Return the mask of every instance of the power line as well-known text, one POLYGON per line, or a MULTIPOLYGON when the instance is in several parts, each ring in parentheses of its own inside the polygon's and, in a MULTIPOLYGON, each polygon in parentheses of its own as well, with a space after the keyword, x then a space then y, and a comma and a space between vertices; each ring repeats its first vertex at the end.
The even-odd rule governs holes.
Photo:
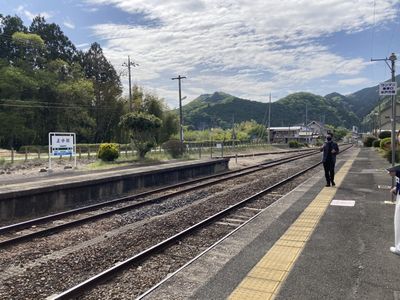
POLYGON ((119 108, 104 107, 100 107, 82 106, 54 106, 48 105, 50 106, 44 105, 38 105, 18 104, 14 104, 0 103, 0 106, 7 107, 13 107, 32 108, 37 108, 56 109, 80 109, 85 108, 97 110, 115 110, 119 108))

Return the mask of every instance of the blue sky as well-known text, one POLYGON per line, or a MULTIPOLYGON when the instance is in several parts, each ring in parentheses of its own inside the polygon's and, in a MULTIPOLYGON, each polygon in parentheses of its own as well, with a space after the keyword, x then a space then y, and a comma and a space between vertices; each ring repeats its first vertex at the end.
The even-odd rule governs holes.
MULTIPOLYGON (((400 57, 400 5, 398 0, 279 0, 176 0, 172 1, 152 0, 46 0, 0 0, 0 13, 21 16, 28 27, 34 15, 41 14, 50 22, 58 23, 67 36, 81 49, 85 49, 93 42, 99 42, 108 58, 119 72, 124 72, 122 65, 129 55, 140 65, 132 71, 134 82, 164 98, 171 108, 177 106, 177 82, 170 79, 180 74, 188 77, 182 84, 183 94, 187 96, 186 103, 201 94, 221 91, 252 100, 267 101, 267 96, 271 91, 274 101, 293 92, 304 91, 324 95, 334 91, 346 94, 374 85, 390 77, 390 71, 383 62, 370 63, 371 57, 388 57, 392 51, 400 57)), ((127 77, 123 75, 122 80, 127 94, 127 77)))

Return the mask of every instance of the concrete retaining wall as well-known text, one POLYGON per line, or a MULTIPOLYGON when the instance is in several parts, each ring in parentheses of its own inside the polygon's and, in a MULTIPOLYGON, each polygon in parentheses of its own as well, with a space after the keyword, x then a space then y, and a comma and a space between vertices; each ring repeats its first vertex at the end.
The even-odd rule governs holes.
POLYGON ((0 221, 4 222, 15 221, 42 216, 50 213, 54 213, 86 205, 90 203, 99 202, 129 193, 133 193, 140 188, 146 188, 172 184, 192 178, 209 175, 227 170, 228 168, 229 159, 217 159, 208 161, 177 166, 161 166, 156 170, 137 172, 131 174, 115 175, 111 177, 90 179, 85 181, 65 183, 61 184, 36 188, 3 193, 0 194, 0 221))

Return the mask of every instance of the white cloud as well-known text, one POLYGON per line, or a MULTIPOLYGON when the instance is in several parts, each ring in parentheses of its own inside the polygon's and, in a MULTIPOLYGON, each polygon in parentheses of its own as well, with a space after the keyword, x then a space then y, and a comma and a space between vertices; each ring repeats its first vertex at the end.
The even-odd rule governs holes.
POLYGON ((19 13, 23 13, 28 19, 32 20, 37 16, 39 15, 45 18, 46 20, 52 18, 53 14, 54 13, 48 12, 33 13, 25 8, 25 6, 21 5, 19 7, 18 5, 17 12, 19 13))
POLYGON ((68 19, 63 22, 63 23, 66 27, 71 29, 75 29, 75 24, 70 20, 68 19))
POLYGON ((81 44, 77 44, 76 47, 79 48, 86 48, 91 44, 87 43, 83 43, 81 44))
POLYGON ((187 91, 194 94, 200 91, 212 92, 218 90, 257 100, 265 100, 267 92, 271 91, 282 94, 310 81, 320 80, 332 75, 337 77, 356 76, 366 67, 367 62, 361 57, 347 58, 334 53, 320 41, 320 37, 327 37, 339 32, 350 34, 364 30, 376 24, 378 26, 396 18, 395 0, 381 0, 375 9, 375 21, 372 1, 315 0, 287 1, 247 0, 177 0, 173 1, 149 0, 86 0, 89 5, 113 5, 128 13, 141 13, 149 20, 157 20, 158 27, 135 26, 130 24, 98 24, 92 27, 94 34, 104 40, 103 47, 108 58, 117 66, 121 65, 124 58, 130 55, 141 65, 134 69, 135 77, 148 86, 162 86, 163 96, 169 99, 169 95, 176 93, 176 86, 170 82, 170 77, 180 74, 188 77, 182 87, 187 91))
POLYGON ((358 78, 353 78, 340 80, 337 82, 341 85, 348 86, 364 84, 369 83, 369 79, 362 77, 358 78))

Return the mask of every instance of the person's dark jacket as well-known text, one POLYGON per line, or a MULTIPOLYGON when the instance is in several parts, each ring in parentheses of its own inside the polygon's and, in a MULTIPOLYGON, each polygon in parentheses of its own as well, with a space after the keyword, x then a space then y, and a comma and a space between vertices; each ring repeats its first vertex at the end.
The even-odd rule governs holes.
POLYGON ((336 142, 330 141, 326 141, 323 146, 320 149, 322 153, 323 150, 323 154, 322 161, 323 163, 330 159, 332 159, 332 161, 335 165, 336 161, 336 156, 339 152, 339 148, 336 142), (332 150, 335 150, 335 153, 332 153, 332 150))

